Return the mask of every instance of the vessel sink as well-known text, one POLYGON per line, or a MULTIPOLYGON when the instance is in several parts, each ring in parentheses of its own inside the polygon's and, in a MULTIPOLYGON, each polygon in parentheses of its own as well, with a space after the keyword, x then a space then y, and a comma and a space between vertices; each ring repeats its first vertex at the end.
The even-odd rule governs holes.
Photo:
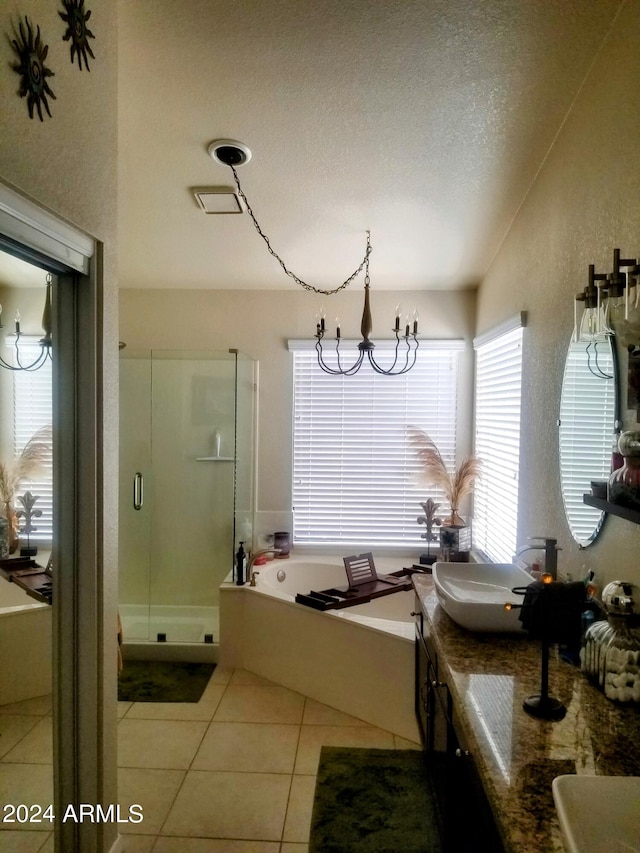
POLYGON ((552 783, 552 790, 564 842, 568 853, 640 853, 640 776, 606 776, 562 775, 555 778, 552 783))
POLYGON ((512 593, 512 588, 526 586, 533 582, 531 575, 517 565, 490 563, 435 562, 432 569, 438 601, 453 621, 470 631, 481 632, 519 632, 523 630, 519 618, 519 609, 506 610, 505 603, 522 604, 523 596, 512 593))

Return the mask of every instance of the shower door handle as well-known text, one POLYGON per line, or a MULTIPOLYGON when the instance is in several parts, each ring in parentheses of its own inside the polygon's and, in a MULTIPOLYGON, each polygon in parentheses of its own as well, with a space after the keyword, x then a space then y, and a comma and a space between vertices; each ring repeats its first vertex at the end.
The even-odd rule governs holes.
POLYGON ((133 508, 138 511, 142 509, 144 498, 144 485, 142 473, 138 472, 134 475, 133 490, 133 508))

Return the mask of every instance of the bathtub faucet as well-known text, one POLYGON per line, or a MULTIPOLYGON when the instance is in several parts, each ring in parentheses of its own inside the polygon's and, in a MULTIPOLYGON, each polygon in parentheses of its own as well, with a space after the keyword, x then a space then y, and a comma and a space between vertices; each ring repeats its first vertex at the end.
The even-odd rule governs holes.
POLYGON ((252 553, 247 563, 246 578, 249 582, 250 586, 255 587, 256 585, 256 576, 260 573, 254 571, 254 565, 257 557, 270 553, 278 554, 281 553, 282 549, 276 548, 265 548, 252 553))

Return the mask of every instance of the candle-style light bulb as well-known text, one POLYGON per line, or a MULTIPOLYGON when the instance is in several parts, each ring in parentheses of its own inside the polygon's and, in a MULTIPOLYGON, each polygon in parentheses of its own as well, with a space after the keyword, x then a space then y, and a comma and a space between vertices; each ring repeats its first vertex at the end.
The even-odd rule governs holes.
POLYGON ((418 331, 418 323, 419 317, 418 313, 417 308, 414 308, 413 315, 413 336, 417 335, 418 331))
POLYGON ((405 337, 409 338, 410 330, 410 319, 408 314, 407 313, 406 318, 405 337))
POLYGON ((335 318, 336 326, 336 338, 339 340, 341 337, 341 333, 339 316, 335 318))
POLYGON ((400 304, 397 304, 395 308, 395 331, 399 331, 400 327, 400 320, 401 308, 400 304))
POLYGON ((321 306, 320 313, 320 328, 323 333, 325 330, 325 326, 326 314, 324 308, 324 306, 321 306))
POLYGON ((20 324, 21 316, 19 310, 16 310, 15 319, 15 329, 16 335, 20 335, 20 324))
POLYGON ((2 306, 0 303, 0 328, 3 328, 2 321, 2 306))

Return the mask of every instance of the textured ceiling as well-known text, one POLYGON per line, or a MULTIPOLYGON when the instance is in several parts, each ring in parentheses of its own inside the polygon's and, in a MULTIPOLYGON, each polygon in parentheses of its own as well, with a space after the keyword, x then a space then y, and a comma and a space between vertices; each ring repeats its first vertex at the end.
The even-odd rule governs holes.
POLYGON ((216 138, 236 138, 250 147, 254 158, 238 172, 245 193, 271 243, 297 275, 320 287, 336 287, 357 267, 364 253, 367 229, 372 230, 371 282, 375 289, 441 289, 475 286, 482 278, 541 165, 620 6, 620 0, 286 0, 154 0, 152 16, 148 0, 121 0, 119 7, 119 274, 121 287, 287 289, 296 287, 269 255, 247 215, 207 216, 192 197, 192 187, 233 185, 232 173, 207 155, 208 144, 216 138))

